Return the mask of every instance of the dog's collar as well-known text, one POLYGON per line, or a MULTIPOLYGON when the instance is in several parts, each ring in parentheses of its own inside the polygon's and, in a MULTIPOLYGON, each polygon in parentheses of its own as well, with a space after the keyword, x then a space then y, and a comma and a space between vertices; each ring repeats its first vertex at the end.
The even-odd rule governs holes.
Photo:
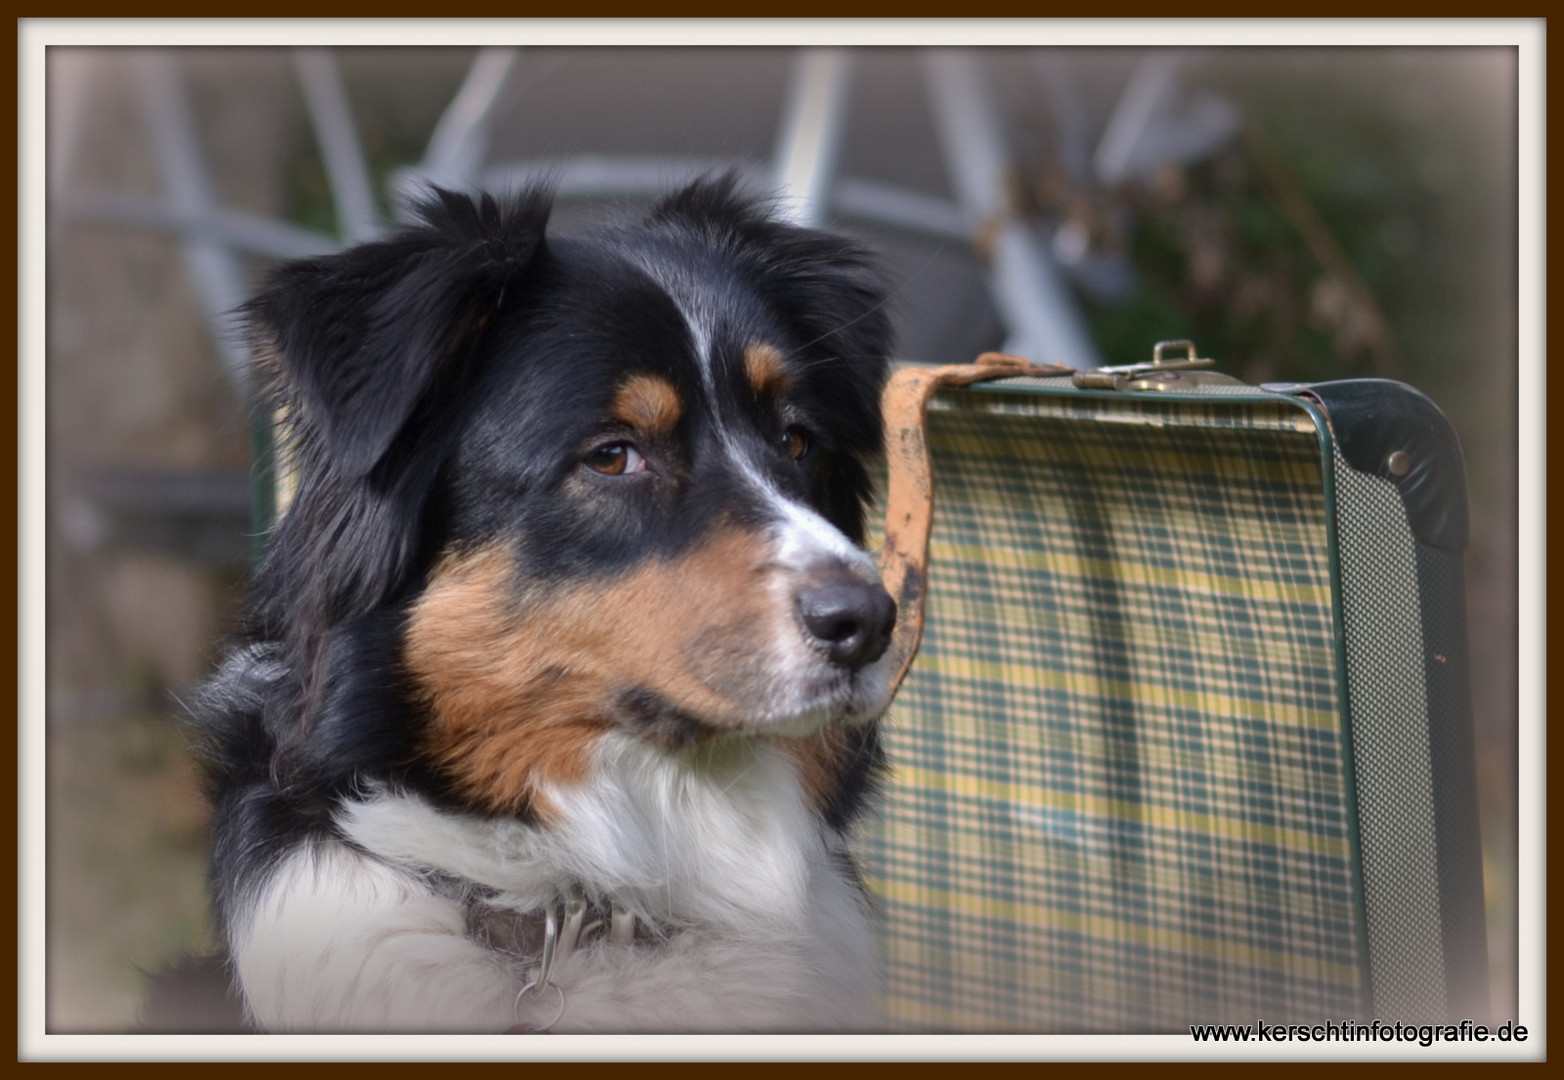
POLYGON ((468 907, 468 930, 475 939, 493 950, 536 964, 529 970, 528 981, 517 994, 516 1009, 528 995, 539 995, 552 988, 560 999, 559 1012, 545 1026, 519 1022, 506 1033, 546 1032, 563 1015, 565 1004, 564 990, 551 980, 556 966, 565 963, 579 946, 595 937, 603 937, 614 946, 631 946, 638 937, 645 939, 657 937, 652 927, 618 902, 590 904, 580 887, 573 886, 561 901, 541 909, 519 912, 480 902, 468 907))

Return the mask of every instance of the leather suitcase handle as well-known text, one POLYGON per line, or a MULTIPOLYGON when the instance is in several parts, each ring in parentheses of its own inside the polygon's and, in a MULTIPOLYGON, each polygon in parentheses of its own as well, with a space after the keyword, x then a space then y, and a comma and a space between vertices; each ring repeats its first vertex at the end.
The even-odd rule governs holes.
POLYGON ((928 567, 928 547, 934 503, 934 479, 924 430, 928 402, 939 389, 1016 376, 1055 376, 1072 374, 1073 369, 1063 365, 1035 365, 1019 357, 992 352, 981 354, 973 364, 903 369, 890 378, 882 397, 888 465, 888 485, 884 544, 880 558, 880 570, 885 586, 898 605, 897 621, 890 648, 895 662, 892 692, 899 688, 917 652, 922 636, 928 567))

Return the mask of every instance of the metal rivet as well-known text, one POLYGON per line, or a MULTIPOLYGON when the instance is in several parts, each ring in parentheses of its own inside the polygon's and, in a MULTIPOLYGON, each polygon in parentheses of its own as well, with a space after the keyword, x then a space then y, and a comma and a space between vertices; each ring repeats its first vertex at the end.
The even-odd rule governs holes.
POLYGON ((1391 453, 1387 460, 1388 472, 1397 479, 1405 478, 1411 470, 1412 462, 1410 455, 1404 451, 1397 450, 1391 453))

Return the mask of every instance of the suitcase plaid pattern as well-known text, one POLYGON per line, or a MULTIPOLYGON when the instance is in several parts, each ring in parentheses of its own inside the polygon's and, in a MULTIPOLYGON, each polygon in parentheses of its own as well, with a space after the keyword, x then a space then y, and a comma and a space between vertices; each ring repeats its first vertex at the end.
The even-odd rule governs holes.
POLYGON ((1323 449, 1312 416, 1294 400, 1245 387, 1222 396, 1063 394, 1069 379, 1017 379, 979 389, 942 392, 929 408, 928 437, 938 486, 924 644, 885 728, 895 778, 859 850, 885 922, 885 1020, 892 1031, 1181 1031, 1192 1022, 1356 1015, 1366 995, 1363 920, 1354 868, 1353 793, 1345 734, 1323 449))

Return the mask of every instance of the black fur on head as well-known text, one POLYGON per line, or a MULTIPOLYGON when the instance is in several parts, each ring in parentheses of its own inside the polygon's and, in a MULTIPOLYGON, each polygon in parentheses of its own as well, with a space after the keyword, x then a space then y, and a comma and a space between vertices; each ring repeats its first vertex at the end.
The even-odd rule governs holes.
POLYGON ((506 203, 438 191, 413 208, 418 222, 386 240, 281 267, 244 310, 272 393, 268 404, 284 426, 283 450, 296 477, 296 504, 279 525, 259 574, 254 606, 263 634, 293 627, 315 632, 367 612, 383 601, 411 569, 418 553, 420 512, 441 460, 450 407, 471 378, 485 324, 509 287, 520 291, 529 267, 540 255, 551 200, 541 189, 506 203))
POLYGON ((847 453, 839 455, 825 495, 825 514, 855 542, 863 542, 863 509, 871 487, 864 460, 881 452, 883 435, 879 399, 893 336, 882 272, 867 251, 838 234, 800 228, 781 221, 741 194, 731 175, 710 182, 691 185, 667 197, 652 210, 650 223, 690 230, 745 268, 760 296, 808 334, 808 350, 844 363, 836 368, 836 378, 848 381, 833 405, 847 453))
MULTIPOLYGON (((526 350, 528 327, 549 322, 547 309, 597 252, 637 240, 721 265, 790 326, 808 363, 835 361, 833 413, 840 450, 818 499, 825 517, 860 542, 869 481, 865 462, 882 448, 877 389, 884 380, 891 335, 884 288, 868 255, 851 240, 782 223, 725 177, 695 183, 653 206, 645 218, 623 230, 603 230, 583 243, 544 239, 553 195, 541 186, 501 200, 436 190, 413 207, 414 222, 386 239, 279 268, 244 311, 270 392, 266 404, 281 423, 283 455, 295 491, 258 571, 249 607, 249 636, 279 658, 281 675, 251 737, 270 744, 274 782, 299 766, 329 785, 375 771, 414 735, 390 663, 408 600, 448 544, 453 460, 474 397, 490 366, 526 350), (344 707, 355 711, 351 724, 331 720, 344 707), (375 744, 376 762, 353 750, 375 744), (385 737, 378 744, 364 735, 377 728, 385 737)), ((562 363, 556 342, 548 364, 562 363)))

